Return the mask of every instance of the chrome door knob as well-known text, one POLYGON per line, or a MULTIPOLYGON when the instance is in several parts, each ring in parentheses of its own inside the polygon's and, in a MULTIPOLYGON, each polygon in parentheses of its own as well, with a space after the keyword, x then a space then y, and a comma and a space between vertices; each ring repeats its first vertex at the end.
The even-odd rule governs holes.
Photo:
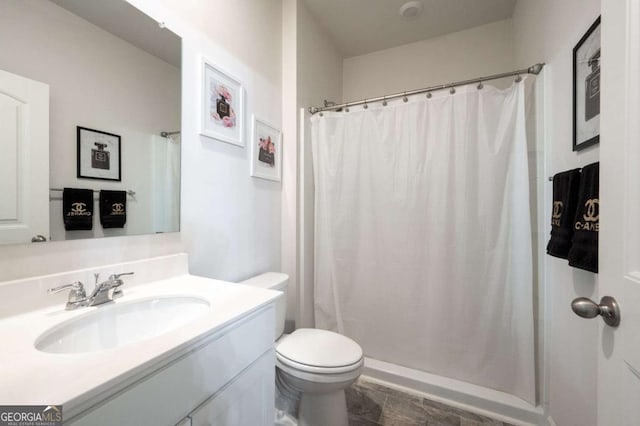
POLYGON ((620 322, 620 310, 617 302, 613 297, 605 296, 600 299, 600 304, 597 304, 589 298, 582 297, 574 299, 571 304, 572 310, 579 316, 585 318, 594 318, 600 315, 606 324, 612 327, 617 327, 620 322))

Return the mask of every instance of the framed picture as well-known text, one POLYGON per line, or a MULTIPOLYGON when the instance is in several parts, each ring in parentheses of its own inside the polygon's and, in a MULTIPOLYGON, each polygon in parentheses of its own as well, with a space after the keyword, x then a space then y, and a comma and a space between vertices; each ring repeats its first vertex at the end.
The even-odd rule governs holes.
POLYGON ((252 123, 251 162, 251 176, 277 181, 281 181, 282 171, 282 136, 281 131, 269 124, 253 116, 252 123))
POLYGON ((598 143, 600 131, 600 108, 601 34, 600 18, 599 16, 573 49, 573 151, 578 151, 598 143))
POLYGON ((244 102, 243 86, 238 80, 214 66, 203 58, 202 91, 201 134, 222 141, 240 146, 244 146, 243 134, 244 114, 243 106, 244 102))
POLYGON ((116 181, 121 181, 121 136, 105 132, 77 126, 77 177, 80 178, 105 180, 116 181))

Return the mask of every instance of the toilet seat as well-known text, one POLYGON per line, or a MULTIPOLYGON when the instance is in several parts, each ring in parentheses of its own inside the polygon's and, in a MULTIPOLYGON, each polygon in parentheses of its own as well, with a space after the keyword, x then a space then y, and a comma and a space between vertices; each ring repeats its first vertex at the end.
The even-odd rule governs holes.
POLYGON ((304 372, 319 374, 336 374, 350 372, 357 369, 363 365, 365 359, 361 358, 359 361, 349 365, 337 367, 328 367, 312 366, 292 360, 282 355, 276 351, 276 357, 278 364, 293 369, 304 372))
POLYGON ((357 343, 345 336, 325 330, 301 328, 279 340, 276 346, 276 356, 279 366, 294 375, 294 371, 323 375, 339 375, 343 373, 350 373, 360 369, 363 364, 363 350, 357 343))

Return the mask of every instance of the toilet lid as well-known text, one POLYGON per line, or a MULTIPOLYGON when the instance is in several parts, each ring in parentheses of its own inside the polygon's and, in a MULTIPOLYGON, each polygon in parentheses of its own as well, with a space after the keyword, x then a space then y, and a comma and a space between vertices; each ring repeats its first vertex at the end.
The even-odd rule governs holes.
POLYGON ((304 329, 298 329, 280 341, 276 348, 277 354, 297 363, 317 367, 327 367, 331 368, 352 365, 359 362, 363 356, 362 348, 352 339, 336 333, 325 330, 304 329))

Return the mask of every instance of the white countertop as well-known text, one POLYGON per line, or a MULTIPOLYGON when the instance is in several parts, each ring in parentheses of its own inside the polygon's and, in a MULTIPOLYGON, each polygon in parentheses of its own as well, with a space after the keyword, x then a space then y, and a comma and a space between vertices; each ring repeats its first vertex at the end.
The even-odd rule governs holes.
POLYGON ((175 277, 129 288, 123 287, 124 296, 112 303, 120 303, 160 296, 196 296, 207 300, 211 306, 210 312, 184 326, 154 338, 99 352, 72 354, 58 354, 39 352, 33 344, 41 334, 57 324, 98 309, 103 306, 79 308, 73 311, 66 311, 64 304, 34 311, 0 320, 0 405, 63 405, 63 410, 72 409, 107 391, 123 386, 132 377, 180 356, 189 346, 218 331, 232 322, 274 301, 281 293, 274 291, 188 275, 175 277))

